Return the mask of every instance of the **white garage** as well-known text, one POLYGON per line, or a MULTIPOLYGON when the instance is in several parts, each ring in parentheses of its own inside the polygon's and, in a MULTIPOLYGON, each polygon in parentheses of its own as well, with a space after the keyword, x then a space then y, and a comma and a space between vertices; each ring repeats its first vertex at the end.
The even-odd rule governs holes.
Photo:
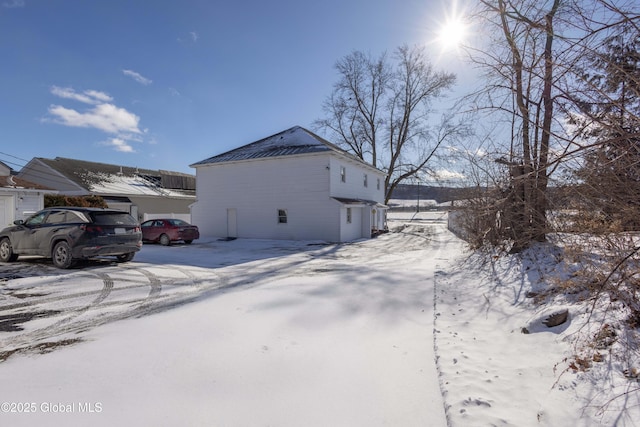
POLYGON ((0 229, 13 224, 14 220, 26 219, 28 216, 44 207, 44 196, 45 192, 56 193, 55 191, 47 191, 44 187, 19 179, 11 174, 11 168, 0 162, 0 229))

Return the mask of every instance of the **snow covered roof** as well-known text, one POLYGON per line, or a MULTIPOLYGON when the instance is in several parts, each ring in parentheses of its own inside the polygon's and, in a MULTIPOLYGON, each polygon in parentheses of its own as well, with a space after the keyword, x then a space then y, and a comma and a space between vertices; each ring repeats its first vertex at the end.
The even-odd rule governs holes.
POLYGON ((92 193, 103 194, 123 194, 131 196, 135 195, 164 196, 175 197, 186 196, 185 192, 166 188, 154 183, 143 177, 134 175, 130 176, 114 174, 105 174, 88 171, 84 174, 83 178, 91 182, 88 187, 92 193))
POLYGON ((195 176, 178 172, 144 169, 57 157, 53 159, 39 158, 34 159, 48 166, 64 176, 69 180, 92 193, 101 194, 142 195, 181 197, 195 195, 195 176))
POLYGON ((334 152, 349 157, 353 160, 367 165, 367 163, 310 131, 299 126, 294 126, 292 128, 224 153, 209 158, 190 165, 192 167, 209 164, 264 158, 297 155, 324 152, 334 152))

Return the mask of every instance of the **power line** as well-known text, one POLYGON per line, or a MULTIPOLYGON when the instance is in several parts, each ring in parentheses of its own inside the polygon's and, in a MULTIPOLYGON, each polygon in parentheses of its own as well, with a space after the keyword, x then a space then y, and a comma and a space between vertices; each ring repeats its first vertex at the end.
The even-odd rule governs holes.
MULTIPOLYGON (((32 170, 31 172, 34 176, 50 181, 48 182, 63 184, 65 183, 64 179, 59 175, 42 171, 38 171, 32 170)), ((0 161, 12 167, 12 169, 17 170, 13 167, 18 167, 21 171, 27 164, 20 164, 0 157, 0 161)), ((0 152, 0 155, 7 156, 11 158, 23 161, 29 163, 30 161, 12 155, 4 152, 0 152)))

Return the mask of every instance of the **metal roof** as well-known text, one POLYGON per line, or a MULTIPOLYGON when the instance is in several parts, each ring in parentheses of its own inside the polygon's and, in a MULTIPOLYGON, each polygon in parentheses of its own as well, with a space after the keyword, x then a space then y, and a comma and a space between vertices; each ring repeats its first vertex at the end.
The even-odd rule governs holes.
POLYGON ((345 205, 362 205, 375 206, 382 209, 388 209, 388 206, 372 200, 360 199, 353 198, 335 197, 331 197, 335 200, 345 205))
POLYGON ((351 158, 355 161, 369 165, 360 159, 342 149, 317 135, 299 126, 294 126, 292 128, 224 153, 209 158, 198 162, 191 165, 192 167, 209 164, 266 158, 325 152, 334 152, 351 158))
MULTIPOLYGON (((93 192, 93 187, 108 183, 114 177, 136 177, 142 182, 148 183, 148 187, 171 190, 188 195, 193 195, 195 191, 195 176, 184 173, 160 170, 153 170, 72 159, 58 157, 54 159, 40 158, 33 158, 55 170, 79 186, 93 192)), ((135 190, 132 194, 138 194, 135 190)))

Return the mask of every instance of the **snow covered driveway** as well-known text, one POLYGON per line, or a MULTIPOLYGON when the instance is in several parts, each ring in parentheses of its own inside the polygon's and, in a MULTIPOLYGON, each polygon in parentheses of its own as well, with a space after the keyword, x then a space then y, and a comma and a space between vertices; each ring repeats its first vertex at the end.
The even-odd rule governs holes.
POLYGON ((205 240, 192 245, 167 247, 146 245, 131 264, 91 263, 80 269, 62 272, 48 267, 43 261, 0 266, 6 279, 0 285, 0 312, 3 318, 0 346, 4 360, 0 367, 3 384, 0 401, 14 403, 14 411, 0 413, 0 423, 10 425, 136 425, 305 426, 447 425, 435 361, 433 333, 434 272, 448 266, 452 244, 461 249, 459 241, 433 237, 444 233, 445 217, 439 215, 372 240, 340 245, 246 240, 228 242, 205 240))

